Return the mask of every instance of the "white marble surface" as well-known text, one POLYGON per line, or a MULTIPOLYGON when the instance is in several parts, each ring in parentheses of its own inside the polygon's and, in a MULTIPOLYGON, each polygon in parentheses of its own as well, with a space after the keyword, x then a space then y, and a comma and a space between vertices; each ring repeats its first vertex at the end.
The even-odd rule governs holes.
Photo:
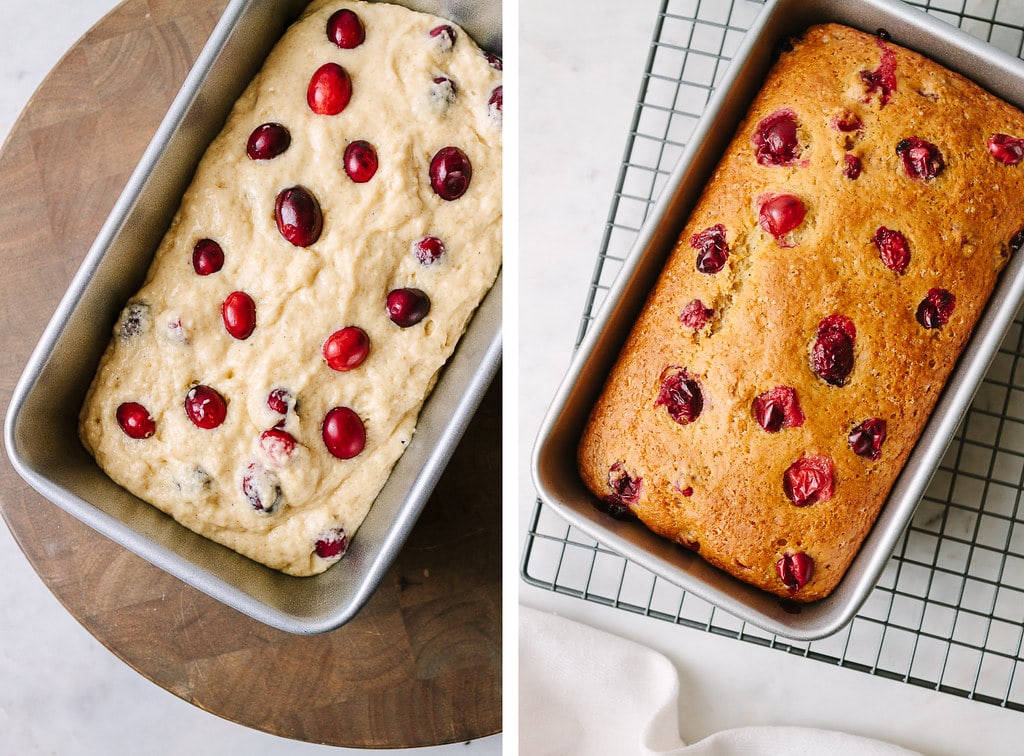
MULTIPOLYGON (((603 0, 520 0, 521 87, 524 100, 520 129, 521 301, 519 311, 519 398, 520 406, 518 539, 521 550, 535 498, 527 463, 539 423, 569 361, 621 158, 659 4, 658 0, 635 0, 627 4, 603 0)), ((541 590, 519 582, 520 603, 576 619, 644 643, 668 656, 680 671, 682 736, 689 742, 726 728, 767 724, 825 727, 884 740, 935 755, 1020 753, 1024 732, 1024 714, 743 643, 541 590)))
MULTIPOLYGON (((363 752, 291 741, 231 723, 192 706, 140 676, 101 645, 70 616, 37 577, 4 525, 0 529, 0 640, 0 752, 22 756, 51 755, 131 754, 141 756, 196 755, 235 753, 307 756, 363 752)), ((25 3, 3 0, 0 30, 0 143, 6 138, 17 117, 40 82, 61 57, 87 29, 118 4, 116 0, 35 0, 25 3)), ((403 751, 373 751, 428 756, 493 756, 501 752, 503 737, 498 735, 468 743, 403 751)))

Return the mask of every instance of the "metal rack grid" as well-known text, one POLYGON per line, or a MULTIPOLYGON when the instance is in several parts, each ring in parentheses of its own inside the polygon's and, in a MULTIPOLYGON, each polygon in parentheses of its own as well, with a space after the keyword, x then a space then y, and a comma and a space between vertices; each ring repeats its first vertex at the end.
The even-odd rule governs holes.
MULTIPOLYGON (((526 583, 559 593, 833 664, 1013 709, 1024 710, 1024 622, 1024 326, 1019 312, 970 410, 965 417, 917 511, 878 584, 853 622, 835 635, 809 643, 792 642, 752 627, 621 557, 566 523, 538 501, 529 524, 520 573, 526 583)), ((755 0, 662 0, 629 136, 577 339, 578 347, 613 280, 735 50, 764 4, 755 0)), ((1024 3, 1001 0, 905 0, 1020 58, 1024 49, 1024 3)))

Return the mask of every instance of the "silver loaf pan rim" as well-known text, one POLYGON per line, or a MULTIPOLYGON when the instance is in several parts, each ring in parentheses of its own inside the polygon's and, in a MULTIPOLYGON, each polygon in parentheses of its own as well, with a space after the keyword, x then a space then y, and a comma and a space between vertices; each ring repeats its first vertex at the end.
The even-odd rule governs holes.
MULTIPOLYGON (((14 469, 39 493, 90 527, 189 585, 256 620, 282 631, 305 635, 329 632, 351 620, 375 592, 406 540, 500 366, 502 351, 502 274, 483 301, 423 407, 415 435, 368 514, 341 562, 318 576, 299 578, 281 574, 196 534, 117 486, 102 472, 77 438, 78 411, 119 311, 142 282, 156 248, 207 145, 219 131, 230 108, 262 64, 271 48, 310 0, 267 3, 256 0, 231 0, 218 22, 42 334, 14 390, 4 423, 5 447, 14 469)), ((501 53, 501 0, 389 0, 457 22, 486 50, 501 53)))
POLYGON ((634 522, 619 522, 596 510, 576 471, 575 450, 588 414, 633 323, 703 187, 764 80, 779 42, 817 23, 836 22, 874 34, 883 28, 896 44, 921 52, 1024 110, 1024 63, 948 24, 897 0, 769 0, 745 37, 658 198, 567 371, 542 422, 533 451, 531 472, 539 497, 572 526, 649 571, 762 630, 797 641, 817 640, 837 632, 850 622, 876 585, 985 375, 1024 297, 1024 255, 1018 253, 1008 263, 918 442, 875 523, 841 583, 829 597, 800 607, 739 581, 634 522))

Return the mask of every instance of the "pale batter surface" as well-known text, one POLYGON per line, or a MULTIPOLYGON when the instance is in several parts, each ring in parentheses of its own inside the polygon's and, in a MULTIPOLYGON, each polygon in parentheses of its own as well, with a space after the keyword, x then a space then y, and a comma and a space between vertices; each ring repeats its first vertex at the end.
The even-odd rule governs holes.
POLYGON ((191 529, 271 567, 295 575, 318 574, 338 559, 365 515, 412 436, 422 402, 501 266, 501 64, 483 54, 465 33, 447 21, 390 4, 316 1, 285 34, 207 151, 141 289, 122 313, 81 412, 81 439, 112 479, 191 529), (274 206, 281 190, 300 185, 319 201, 323 221, 319 239, 305 247, 291 244, 278 228, 274 206), (340 113, 329 115, 313 112, 306 95, 313 73, 330 61, 343 67, 351 82, 351 98, 340 113), (443 199, 431 185, 431 158, 450 145, 462 150, 473 168, 468 188, 458 199, 443 199), (324 439, 324 419, 338 406, 352 411, 365 429, 365 446, 348 460, 331 453, 324 439), (355 326, 369 338, 365 360, 346 372, 331 368, 324 357, 324 344, 333 333, 355 326), (227 405, 223 421, 212 428, 199 427, 185 411, 186 397, 196 385, 214 388, 227 405), (390 318, 386 297, 395 289, 418 289, 429 297, 429 313, 420 321, 402 328, 390 318), (253 130, 266 123, 283 125, 291 136, 288 148, 270 159, 253 159, 246 151, 253 130), (345 50, 327 37, 328 19, 343 7, 354 11, 366 33, 363 43, 345 50), (244 339, 230 333, 223 307, 234 291, 249 295, 256 324, 244 339), (368 181, 357 183, 346 173, 345 149, 358 140, 374 147, 379 165, 368 181), (223 250, 223 266, 201 276, 192 260, 196 244, 209 238, 223 250), (143 407, 153 431, 127 433, 116 416, 123 405, 143 407), (424 263, 413 247, 428 235, 444 242, 439 258, 424 263))

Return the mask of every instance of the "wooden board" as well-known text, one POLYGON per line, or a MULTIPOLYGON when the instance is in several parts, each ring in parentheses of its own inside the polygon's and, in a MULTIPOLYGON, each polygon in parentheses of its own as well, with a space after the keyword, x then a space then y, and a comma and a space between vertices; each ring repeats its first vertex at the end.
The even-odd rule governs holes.
MULTIPOLYGON (((501 379, 499 375, 408 541, 377 594, 354 620, 331 634, 298 637, 266 627, 205 596, 102 537, 35 493, 11 468, 5 453, 0 460, 0 511, 31 564, 48 587, 86 629, 134 669, 181 698, 229 720, 289 738, 349 747, 405 747, 457 742, 493 734, 501 729, 501 379)), ((6 409, 15 383, 45 325, 226 4, 226 0, 126 0, 71 49, 32 98, 0 153, 0 404, 6 409)))

